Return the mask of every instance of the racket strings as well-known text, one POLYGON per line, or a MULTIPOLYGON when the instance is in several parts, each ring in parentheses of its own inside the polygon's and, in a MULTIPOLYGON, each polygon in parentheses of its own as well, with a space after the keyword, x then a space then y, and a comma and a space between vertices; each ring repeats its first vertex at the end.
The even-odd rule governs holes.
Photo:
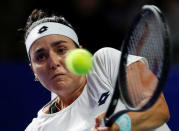
MULTIPOLYGON (((163 46, 163 41, 162 28, 163 28, 159 22, 158 24, 152 16, 151 17, 147 16, 150 18, 146 18, 147 20, 142 19, 138 24, 138 25, 131 36, 130 41, 131 46, 128 47, 128 51, 130 55, 131 54, 141 56, 147 58, 149 65, 150 70, 154 71, 154 73, 158 76, 159 73, 160 75, 160 70, 158 70, 156 71, 156 67, 159 66, 162 66, 162 64, 159 64, 157 65, 157 63, 163 63, 160 61, 163 61, 163 54, 159 52, 162 52, 164 47, 163 46)), ((160 69, 160 67, 157 68, 158 69, 160 69)))
POLYGON ((137 72, 139 72, 136 64, 135 63, 133 64, 132 65, 128 67, 127 72, 127 86, 131 88, 128 88, 128 92, 130 99, 131 101, 132 99, 132 103, 134 107, 138 107, 138 106, 141 101, 142 100, 144 99, 144 95, 140 94, 143 92, 143 88, 141 88, 142 86, 141 82, 139 81, 140 79, 140 74, 137 72), (129 79, 132 78, 133 78, 133 80, 129 79))
MULTIPOLYGON (((149 12, 144 13, 142 17, 144 19, 140 19, 132 33, 132 34, 129 39, 128 54, 137 56, 141 56, 147 59, 148 63, 148 66, 151 72, 156 75, 158 79, 160 79, 161 71, 163 64, 163 58, 164 60, 163 51, 164 46, 163 43, 164 43, 163 36, 163 32, 164 26, 160 23, 162 22, 155 19, 157 19, 155 15, 149 12)), ((137 73, 133 73, 135 74, 127 74, 128 76, 127 77, 135 78, 130 82, 130 86, 126 86, 128 87, 128 92, 129 98, 134 107, 141 106, 142 106, 141 101, 146 101, 142 103, 144 104, 153 96, 150 96, 155 90, 157 83, 156 81, 151 80, 152 84, 148 84, 147 87, 145 86, 140 82, 141 78, 139 74, 137 73)), ((134 66, 136 66, 134 70, 137 70, 137 65, 134 66)))
POLYGON ((146 104, 151 98, 156 88, 157 83, 158 81, 152 72, 147 72, 145 73, 146 69, 147 71, 148 69, 145 65, 145 64, 139 61, 139 62, 134 63, 127 67, 127 79, 128 95, 132 103, 132 106, 135 107, 140 108, 146 104))

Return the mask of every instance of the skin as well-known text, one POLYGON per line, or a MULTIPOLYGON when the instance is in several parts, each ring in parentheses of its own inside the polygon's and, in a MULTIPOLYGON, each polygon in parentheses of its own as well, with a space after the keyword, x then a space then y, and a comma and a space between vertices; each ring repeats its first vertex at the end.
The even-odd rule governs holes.
MULTIPOLYGON (((64 108, 71 104, 82 92, 86 83, 86 77, 84 76, 76 75, 70 72, 67 68, 65 64, 65 59, 68 52, 76 48, 76 47, 73 41, 67 37, 60 35, 50 35, 41 38, 35 41, 32 46, 30 50, 31 64, 32 69, 36 78, 44 87, 50 91, 54 92, 60 99, 63 105, 60 109, 64 108)), ((169 113, 167 105, 163 95, 161 95, 159 99, 153 107, 148 110, 144 112, 131 112, 127 114, 131 117, 132 125, 132 131, 149 130, 159 126, 165 122, 169 119, 169 113)), ((140 75, 142 79, 143 84, 146 85, 148 78, 152 78, 154 85, 156 80, 155 76, 151 76, 150 72, 145 66, 141 64, 134 65, 134 67, 139 69, 140 75), (145 76, 142 75, 145 74, 145 76), (144 72, 146 73, 141 73, 144 72)), ((93 131, 119 131, 120 128, 115 122, 112 127, 99 127, 101 119, 104 117, 104 113, 96 117, 96 123, 93 131)), ((128 72, 130 72, 128 77, 132 77, 133 67, 129 66, 128 72)), ((150 94, 146 93, 150 96, 150 94)))
POLYGON ((67 68, 65 64, 65 58, 68 52, 76 48, 76 47, 73 41, 67 37, 60 35, 51 35, 40 38, 34 42, 30 50, 31 63, 32 69, 37 80, 39 80, 42 85, 47 89, 50 91, 54 92, 60 99, 63 104, 63 108, 67 107, 69 105, 80 95, 83 90, 86 80, 85 76, 76 75, 70 72, 67 68))

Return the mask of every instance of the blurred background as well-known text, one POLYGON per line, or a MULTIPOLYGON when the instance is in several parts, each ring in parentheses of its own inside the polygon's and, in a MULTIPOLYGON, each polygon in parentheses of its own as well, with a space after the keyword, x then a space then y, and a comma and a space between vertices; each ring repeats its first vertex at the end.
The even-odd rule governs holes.
POLYGON ((142 5, 147 4, 152 4, 156 5, 164 12, 170 28, 172 43, 171 56, 172 56, 170 73, 168 79, 166 87, 164 91, 166 99, 170 109, 171 117, 168 124, 172 131, 179 131, 179 107, 177 95, 179 95, 179 21, 179 0, 103 0, 60 0, 56 1, 32 0, 7 0, 5 1, 0 1, 0 71, 1 75, 0 77, 1 87, 0 96, 0 131, 23 131, 36 115, 39 109, 50 100, 50 93, 37 82, 35 82, 33 74, 28 64, 29 64, 24 43, 23 32, 18 30, 23 28, 29 15, 34 8, 40 8, 57 12, 65 17, 74 27, 79 37, 79 40, 82 45, 93 53, 100 48, 107 46, 120 49, 120 46, 124 37, 133 18, 142 5))

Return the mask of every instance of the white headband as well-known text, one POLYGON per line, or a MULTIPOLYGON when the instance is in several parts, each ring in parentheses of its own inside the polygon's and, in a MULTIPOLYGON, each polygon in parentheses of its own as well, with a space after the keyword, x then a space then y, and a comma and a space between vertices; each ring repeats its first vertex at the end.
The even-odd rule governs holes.
POLYGON ((59 23, 51 22, 44 22, 46 23, 42 23, 33 28, 28 35, 25 42, 26 48, 28 54, 29 56, 29 52, 30 48, 35 41, 40 38, 48 35, 57 34, 65 36, 71 39, 79 46, 78 38, 74 30, 67 26, 59 23))

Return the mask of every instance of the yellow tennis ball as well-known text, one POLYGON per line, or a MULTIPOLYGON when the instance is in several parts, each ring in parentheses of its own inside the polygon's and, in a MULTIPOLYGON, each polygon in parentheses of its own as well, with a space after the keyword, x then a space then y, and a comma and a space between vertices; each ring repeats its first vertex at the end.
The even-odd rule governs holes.
POLYGON ((84 75, 88 73, 92 68, 92 63, 93 65, 92 58, 92 54, 88 51, 84 49, 75 49, 71 51, 67 54, 66 59, 66 65, 69 71, 70 71, 75 74, 82 75, 84 75))

